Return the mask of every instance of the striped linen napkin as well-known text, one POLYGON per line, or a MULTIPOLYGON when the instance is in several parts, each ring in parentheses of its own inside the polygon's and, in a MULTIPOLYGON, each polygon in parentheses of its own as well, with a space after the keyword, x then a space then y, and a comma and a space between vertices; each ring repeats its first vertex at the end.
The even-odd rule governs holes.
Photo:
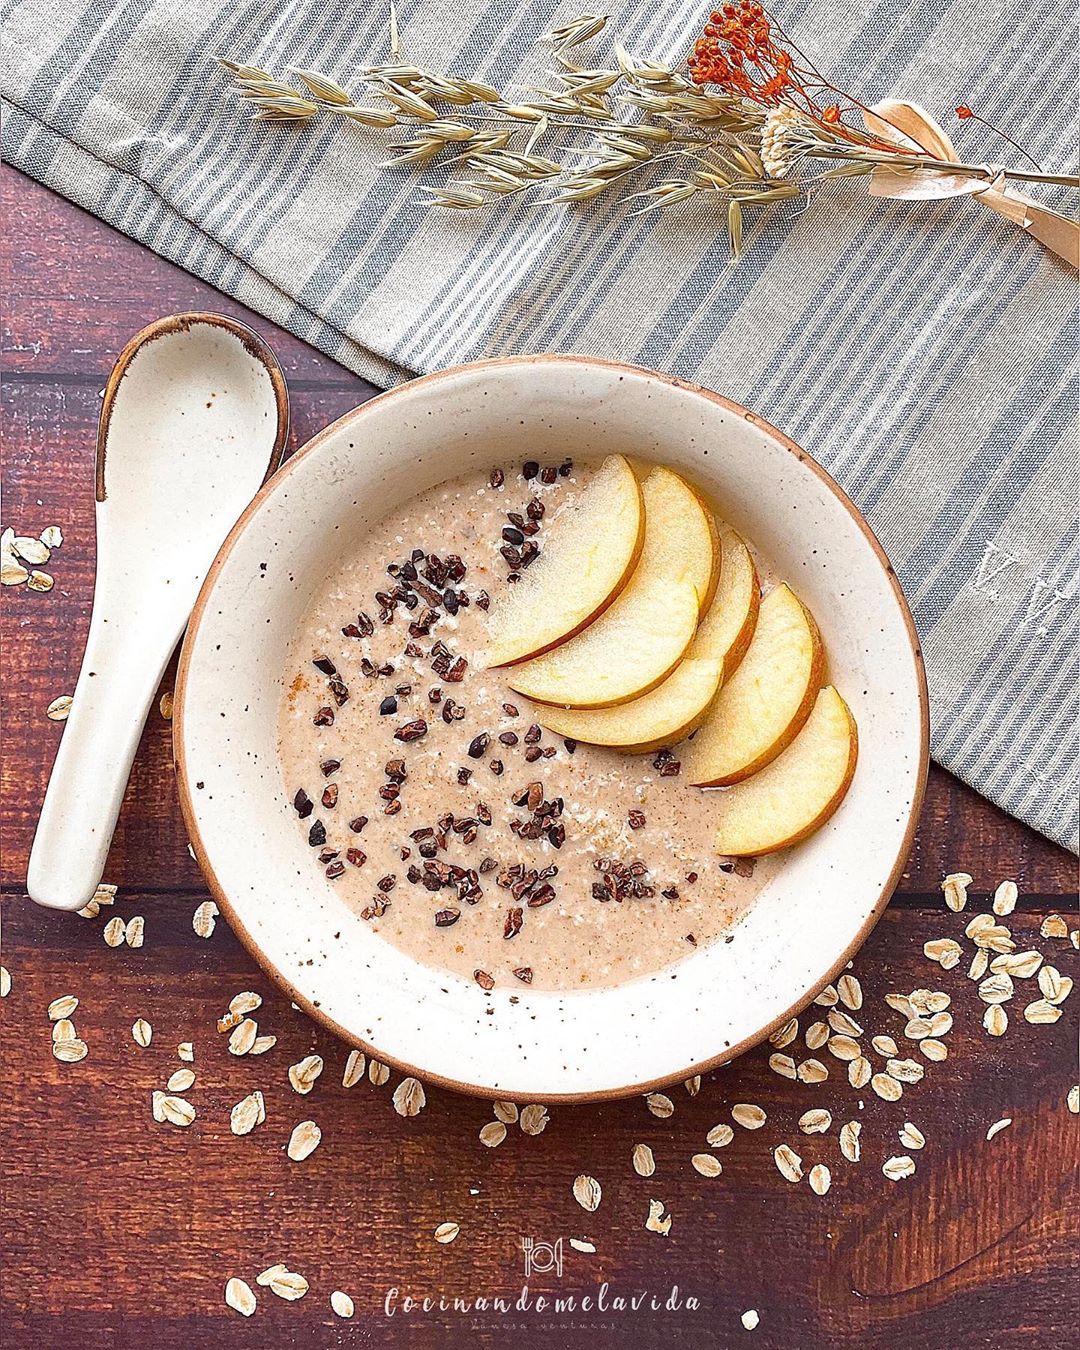
MULTIPOLYGON (((386 133, 327 120, 301 130, 251 124, 212 58, 218 54, 283 72, 290 63, 357 84, 351 73, 387 56, 387 7, 328 0, 8 0, 4 75, 6 157, 21 169, 379 384, 491 354, 553 350, 598 354, 678 373, 745 403, 793 436, 842 482, 883 540, 911 602, 928 663, 935 758, 995 802, 1059 842, 1077 848, 1075 427, 1076 399, 1075 276, 1021 232, 969 202, 871 202, 860 185, 838 183, 806 209, 786 207, 749 228, 743 263, 729 266, 724 217, 699 208, 635 217, 616 200, 538 209, 519 199, 494 215, 427 209, 410 170, 381 171, 386 133)), ((969 159, 1001 159, 1001 148, 973 121, 958 127, 947 111, 963 102, 1003 124, 1047 167, 1066 167, 1075 156, 1076 12, 1065 0, 1002 8, 959 0, 789 0, 781 18, 838 82, 870 101, 890 95, 914 98, 944 117, 969 159)), ((539 35, 578 12, 551 0, 398 0, 405 54, 421 64, 505 86, 537 84, 545 59, 539 35)), ((624 4, 610 24, 636 53, 676 61, 687 49, 707 7, 689 0, 624 4)))

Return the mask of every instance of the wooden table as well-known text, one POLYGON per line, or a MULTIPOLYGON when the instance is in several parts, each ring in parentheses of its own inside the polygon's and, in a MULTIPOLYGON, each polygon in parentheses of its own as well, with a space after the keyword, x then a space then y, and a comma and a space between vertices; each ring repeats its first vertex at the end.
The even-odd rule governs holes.
POLYGON ((1008 922, 1021 948, 1036 946, 1065 973, 1077 964, 1070 943, 1038 936, 1047 913, 1073 909, 1074 861, 935 768, 918 835, 898 894, 855 965, 866 996, 859 1023, 903 1042, 904 1018, 883 1003, 885 993, 929 986, 953 996, 950 1054, 894 1104, 848 1086, 843 1064, 821 1050, 831 1075, 820 1087, 786 1081, 758 1050, 704 1080, 696 1097, 676 1085, 673 1116, 658 1120, 641 1100, 554 1112, 544 1135, 528 1138, 514 1125, 500 1148, 478 1143, 491 1106, 436 1090, 414 1120, 395 1115, 389 1085, 341 1086, 346 1050, 288 1006, 220 922, 211 940, 195 937, 190 919, 206 891, 190 855, 174 792, 169 723, 154 709, 143 738, 105 878, 120 886, 113 914, 145 916, 145 946, 108 948, 103 923, 37 910, 23 894, 26 858, 60 727, 45 718, 46 705, 73 686, 91 606, 94 552, 92 475, 99 392, 120 345, 154 316, 210 308, 244 317, 274 345, 289 378, 294 446, 372 392, 365 382, 11 170, 0 177, 7 225, 3 351, 4 523, 29 534, 56 523, 65 531, 51 594, 4 589, 3 919, 11 992, 3 1001, 4 1089, 3 1327, 8 1346, 388 1345, 667 1346, 677 1334, 696 1347, 1054 1345, 1076 1324, 1077 1120, 1064 1105, 1075 1071, 1076 1002, 1056 1025, 1027 1025, 1021 1010, 1040 991, 1020 980, 1005 1038, 990 1040, 966 962, 946 974, 921 954, 927 938, 963 935, 963 923, 1000 879, 1015 878, 1023 897, 1008 922), (532 1297, 652 1294, 698 1300, 699 1308, 578 1311, 386 1311, 387 1293, 516 1300, 525 1281, 521 1238, 563 1243, 563 1272, 531 1275, 532 1297), (235 993, 261 991, 260 1029, 280 1038, 265 1058, 233 1058, 214 1024, 235 993), (193 1040, 197 1121, 187 1130, 151 1120, 151 1095, 179 1067, 176 1046, 193 1040), (699 1177, 689 1160, 735 1102, 761 1103, 769 1121, 721 1150, 722 1177, 699 1177), (90 1053, 81 1063, 61 1064, 50 1053, 49 1001, 67 992, 81 999, 73 1020, 90 1053), (781 1141, 833 1171, 827 1195, 784 1181, 771 1155, 781 1141), (927 1137, 912 1178, 893 1183, 881 1171, 908 1119, 927 1137), (311 1290, 292 1304, 255 1285, 254 1275, 277 1261, 306 1276, 311 1290), (265 1092, 268 1121, 245 1139, 229 1133, 229 1108, 256 1086, 265 1092), (969 914, 948 914, 939 893, 942 874, 959 868, 976 876, 969 914), (321 1125, 323 1144, 303 1165, 282 1153, 292 1125, 307 1117, 321 1125), (294 1094, 285 1070, 309 1052, 324 1056, 327 1070, 309 1097, 294 1094), (258 1311, 247 1322, 223 1303, 224 1284, 237 1274, 257 1291, 258 1311), (594 1215, 575 1204, 570 1185, 582 1171, 601 1180, 604 1200, 594 1215), (842 1159, 836 1132, 850 1118, 864 1122, 860 1164, 842 1159), (835 1118, 826 1135, 804 1136, 796 1123, 808 1106, 826 1106, 835 1118), (653 1146, 657 1172, 643 1180, 630 1167, 635 1142, 653 1146), (674 1219, 667 1238, 643 1228, 654 1196, 674 1219), (340 1321, 328 1306, 335 1288, 354 1297, 356 1317, 340 1321), (435 1226, 452 1219, 462 1230, 452 1246, 433 1242, 435 1226), (141 1049, 129 1030, 138 1016, 153 1024, 152 1045, 141 1049), (987 1142, 988 1126, 1009 1116, 1014 1123, 987 1142), (739 1320, 752 1308, 761 1320, 752 1333, 739 1320), (595 1255, 567 1245, 586 1235, 595 1255))

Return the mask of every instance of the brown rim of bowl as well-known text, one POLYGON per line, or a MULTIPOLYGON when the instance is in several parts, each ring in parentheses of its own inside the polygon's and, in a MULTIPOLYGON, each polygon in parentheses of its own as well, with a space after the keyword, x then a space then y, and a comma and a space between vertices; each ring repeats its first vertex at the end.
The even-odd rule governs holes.
POLYGON ((95 471, 95 500, 100 503, 106 500, 105 476, 107 440, 116 395, 134 357, 145 347, 162 337, 203 325, 221 328, 236 336, 248 353, 261 363, 269 377, 274 395, 278 418, 276 434, 263 480, 263 486, 281 465, 288 438, 289 424, 289 402, 285 377, 271 348, 246 324, 225 315, 201 311, 165 316, 144 327, 127 342, 117 358, 104 388, 98 426, 95 471))
POLYGON ((212 895, 243 947, 286 995, 313 1020, 348 1045, 425 1082, 488 1101, 503 1097, 554 1105, 577 1105, 641 1095, 720 1067, 758 1045, 800 1011, 841 972, 866 941, 887 906, 908 858, 921 809, 929 763, 929 708, 924 665, 916 630, 905 598, 884 549, 848 496, 820 465, 788 437, 738 403, 677 377, 606 359, 572 355, 544 354, 496 358, 454 367, 409 381, 354 408, 308 441, 281 470, 276 480, 263 486, 241 516, 220 549, 201 588, 187 630, 180 659, 175 690, 173 734, 176 775, 183 817, 198 863, 212 895), (311 1002, 266 957, 237 916, 204 853, 189 785, 183 741, 187 680, 192 648, 213 586, 238 537, 271 489, 302 459, 319 448, 344 423, 361 419, 367 409, 396 395, 400 390, 438 382, 468 371, 549 362, 580 364, 645 376, 704 397, 754 424, 809 467, 840 501, 866 537, 888 577, 907 630, 918 683, 920 730, 920 755, 915 788, 901 845, 889 876, 871 912, 854 939, 828 968, 791 1006, 760 1029, 711 1058, 654 1080, 593 1093, 506 1093, 493 1088, 446 1078, 389 1056, 347 1030, 311 1002))

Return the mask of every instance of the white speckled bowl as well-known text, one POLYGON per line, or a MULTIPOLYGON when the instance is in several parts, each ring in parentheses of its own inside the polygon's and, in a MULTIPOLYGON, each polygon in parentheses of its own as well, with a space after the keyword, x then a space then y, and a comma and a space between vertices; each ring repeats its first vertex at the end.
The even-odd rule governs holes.
POLYGON ((491 361, 422 378, 357 408, 314 438, 263 489, 226 540, 202 589, 184 645, 176 699, 175 737, 181 800, 194 848, 216 900, 249 951, 304 1009, 347 1041, 422 1078, 490 1097, 571 1102, 636 1093, 713 1067, 761 1040, 835 976, 864 941, 887 902, 909 851, 927 769, 927 700, 921 660, 910 616, 886 556, 853 506, 805 453, 743 408, 670 377, 588 358, 545 356, 491 361), (365 526, 411 495, 471 468, 515 458, 601 455, 615 450, 664 462, 696 479, 812 608, 825 639, 831 678, 848 699, 860 729, 860 760, 847 801, 823 830, 785 855, 785 864, 735 931, 734 940, 702 949, 671 970, 614 988, 561 994, 479 986, 417 964, 378 937, 311 866, 306 843, 290 815, 275 750, 277 711, 289 640, 323 578, 365 526))

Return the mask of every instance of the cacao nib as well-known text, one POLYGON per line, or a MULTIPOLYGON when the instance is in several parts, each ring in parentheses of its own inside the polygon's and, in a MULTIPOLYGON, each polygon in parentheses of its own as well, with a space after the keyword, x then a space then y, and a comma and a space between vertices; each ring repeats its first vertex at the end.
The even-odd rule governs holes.
POLYGON ((352 865, 358 867, 362 866, 366 861, 366 854, 358 848, 354 847, 349 847, 346 851, 345 855, 348 862, 352 865))
POLYGON ((504 541, 516 547, 523 545, 525 541, 525 537, 521 530, 511 525, 502 527, 501 536, 504 541))
POLYGON ((360 815, 349 822, 349 828, 352 833, 360 833, 368 822, 368 817, 360 815))
POLYGON ((518 738, 517 734, 511 731, 500 733, 498 738, 501 744, 508 747, 514 747, 518 742, 518 738))
POLYGON ((490 596, 486 590, 481 590, 476 597, 476 605, 483 611, 488 611, 490 604, 490 596))
POLYGON ((341 876, 345 870, 345 864, 340 861, 334 861, 327 866, 325 870, 325 874, 327 878, 332 880, 341 876))
POLYGON ((324 845, 326 841, 326 833, 325 826, 321 820, 315 820, 309 829, 308 838, 309 845, 313 847, 318 847, 324 845))
POLYGON ((448 669, 445 675, 445 679, 449 682, 458 683, 462 681, 468 666, 467 658, 459 656, 448 669))
POLYGON ((478 969, 474 973, 474 978, 476 982, 483 990, 488 991, 494 988, 495 981, 492 976, 485 971, 478 969))
POLYGON ((524 738, 526 745, 533 745, 539 742, 542 736, 542 728, 537 724, 531 724, 528 728, 525 734, 524 738))
POLYGON ((437 910, 434 916, 435 926, 442 928, 451 926, 459 920, 460 916, 460 911, 452 908, 437 910))
POLYGON ((401 783, 405 781, 407 777, 406 765, 404 759, 396 758, 388 761, 384 767, 384 771, 387 777, 392 781, 401 783))
POLYGON ((334 724, 334 713, 332 708, 327 705, 317 710, 313 718, 313 724, 317 726, 329 726, 334 724))
POLYGON ((391 695, 382 699, 379 706, 379 716, 387 716, 396 714, 398 707, 397 698, 391 695))
POLYGON ((646 823, 646 816, 639 810, 633 809, 628 812, 628 822, 632 830, 637 830, 642 828, 646 823))
POLYGON ((526 506, 526 513, 530 520, 538 521, 544 517, 546 508, 543 502, 537 497, 533 497, 526 506))
POLYGON ((396 884, 396 875, 392 874, 387 874, 380 879, 377 884, 378 889, 385 894, 393 890, 396 884))
POLYGON ((526 461, 522 466, 522 477, 527 481, 529 481, 537 476, 540 470, 540 466, 538 462, 534 461, 526 461))
POLYGON ((326 656, 320 656, 313 659, 312 664, 322 673, 328 676, 334 676, 336 673, 336 667, 332 660, 326 656))
POLYGON ((412 743, 421 739, 427 734, 428 726, 424 719, 417 719, 395 730, 394 735, 395 739, 404 743, 412 743))
POLYGON ((321 762, 320 769, 324 777, 329 777, 338 771, 341 766, 341 761, 333 758, 329 758, 321 762))
POLYGON ((333 809, 337 803, 339 790, 337 784, 328 784, 324 789, 321 800, 324 808, 333 809))
POLYGON ((486 751, 491 738, 488 733, 482 732, 473 738, 468 748, 468 756, 474 759, 478 759, 482 757, 486 751))
POLYGON ((497 777, 502 775, 504 771, 504 765, 501 759, 492 759, 489 763, 489 767, 492 773, 497 777))
POLYGON ((558 469, 558 476, 567 477, 571 474, 573 467, 573 463, 572 459, 568 457, 560 465, 558 469))
POLYGON ((546 485, 551 485, 555 483, 557 476, 557 468, 554 466, 545 466, 540 473, 540 481, 546 485))
POLYGON ((472 770, 466 767, 460 767, 457 771, 457 780, 460 785, 467 785, 471 777, 472 770))
POLYGON ((513 907, 508 909, 504 926, 504 939, 511 939, 521 931, 523 919, 523 909, 519 907, 513 907))
POLYGON ((305 791, 301 787, 294 796, 293 804, 299 818, 304 819, 311 815, 313 808, 313 802, 305 791))
POLYGON ((496 489, 502 486, 505 481, 505 474, 503 468, 497 467, 492 469, 489 478, 489 485, 492 489, 496 489))
POLYGON ((513 970, 513 975, 521 982, 527 984, 531 984, 533 979, 533 971, 531 967, 521 967, 513 970))

